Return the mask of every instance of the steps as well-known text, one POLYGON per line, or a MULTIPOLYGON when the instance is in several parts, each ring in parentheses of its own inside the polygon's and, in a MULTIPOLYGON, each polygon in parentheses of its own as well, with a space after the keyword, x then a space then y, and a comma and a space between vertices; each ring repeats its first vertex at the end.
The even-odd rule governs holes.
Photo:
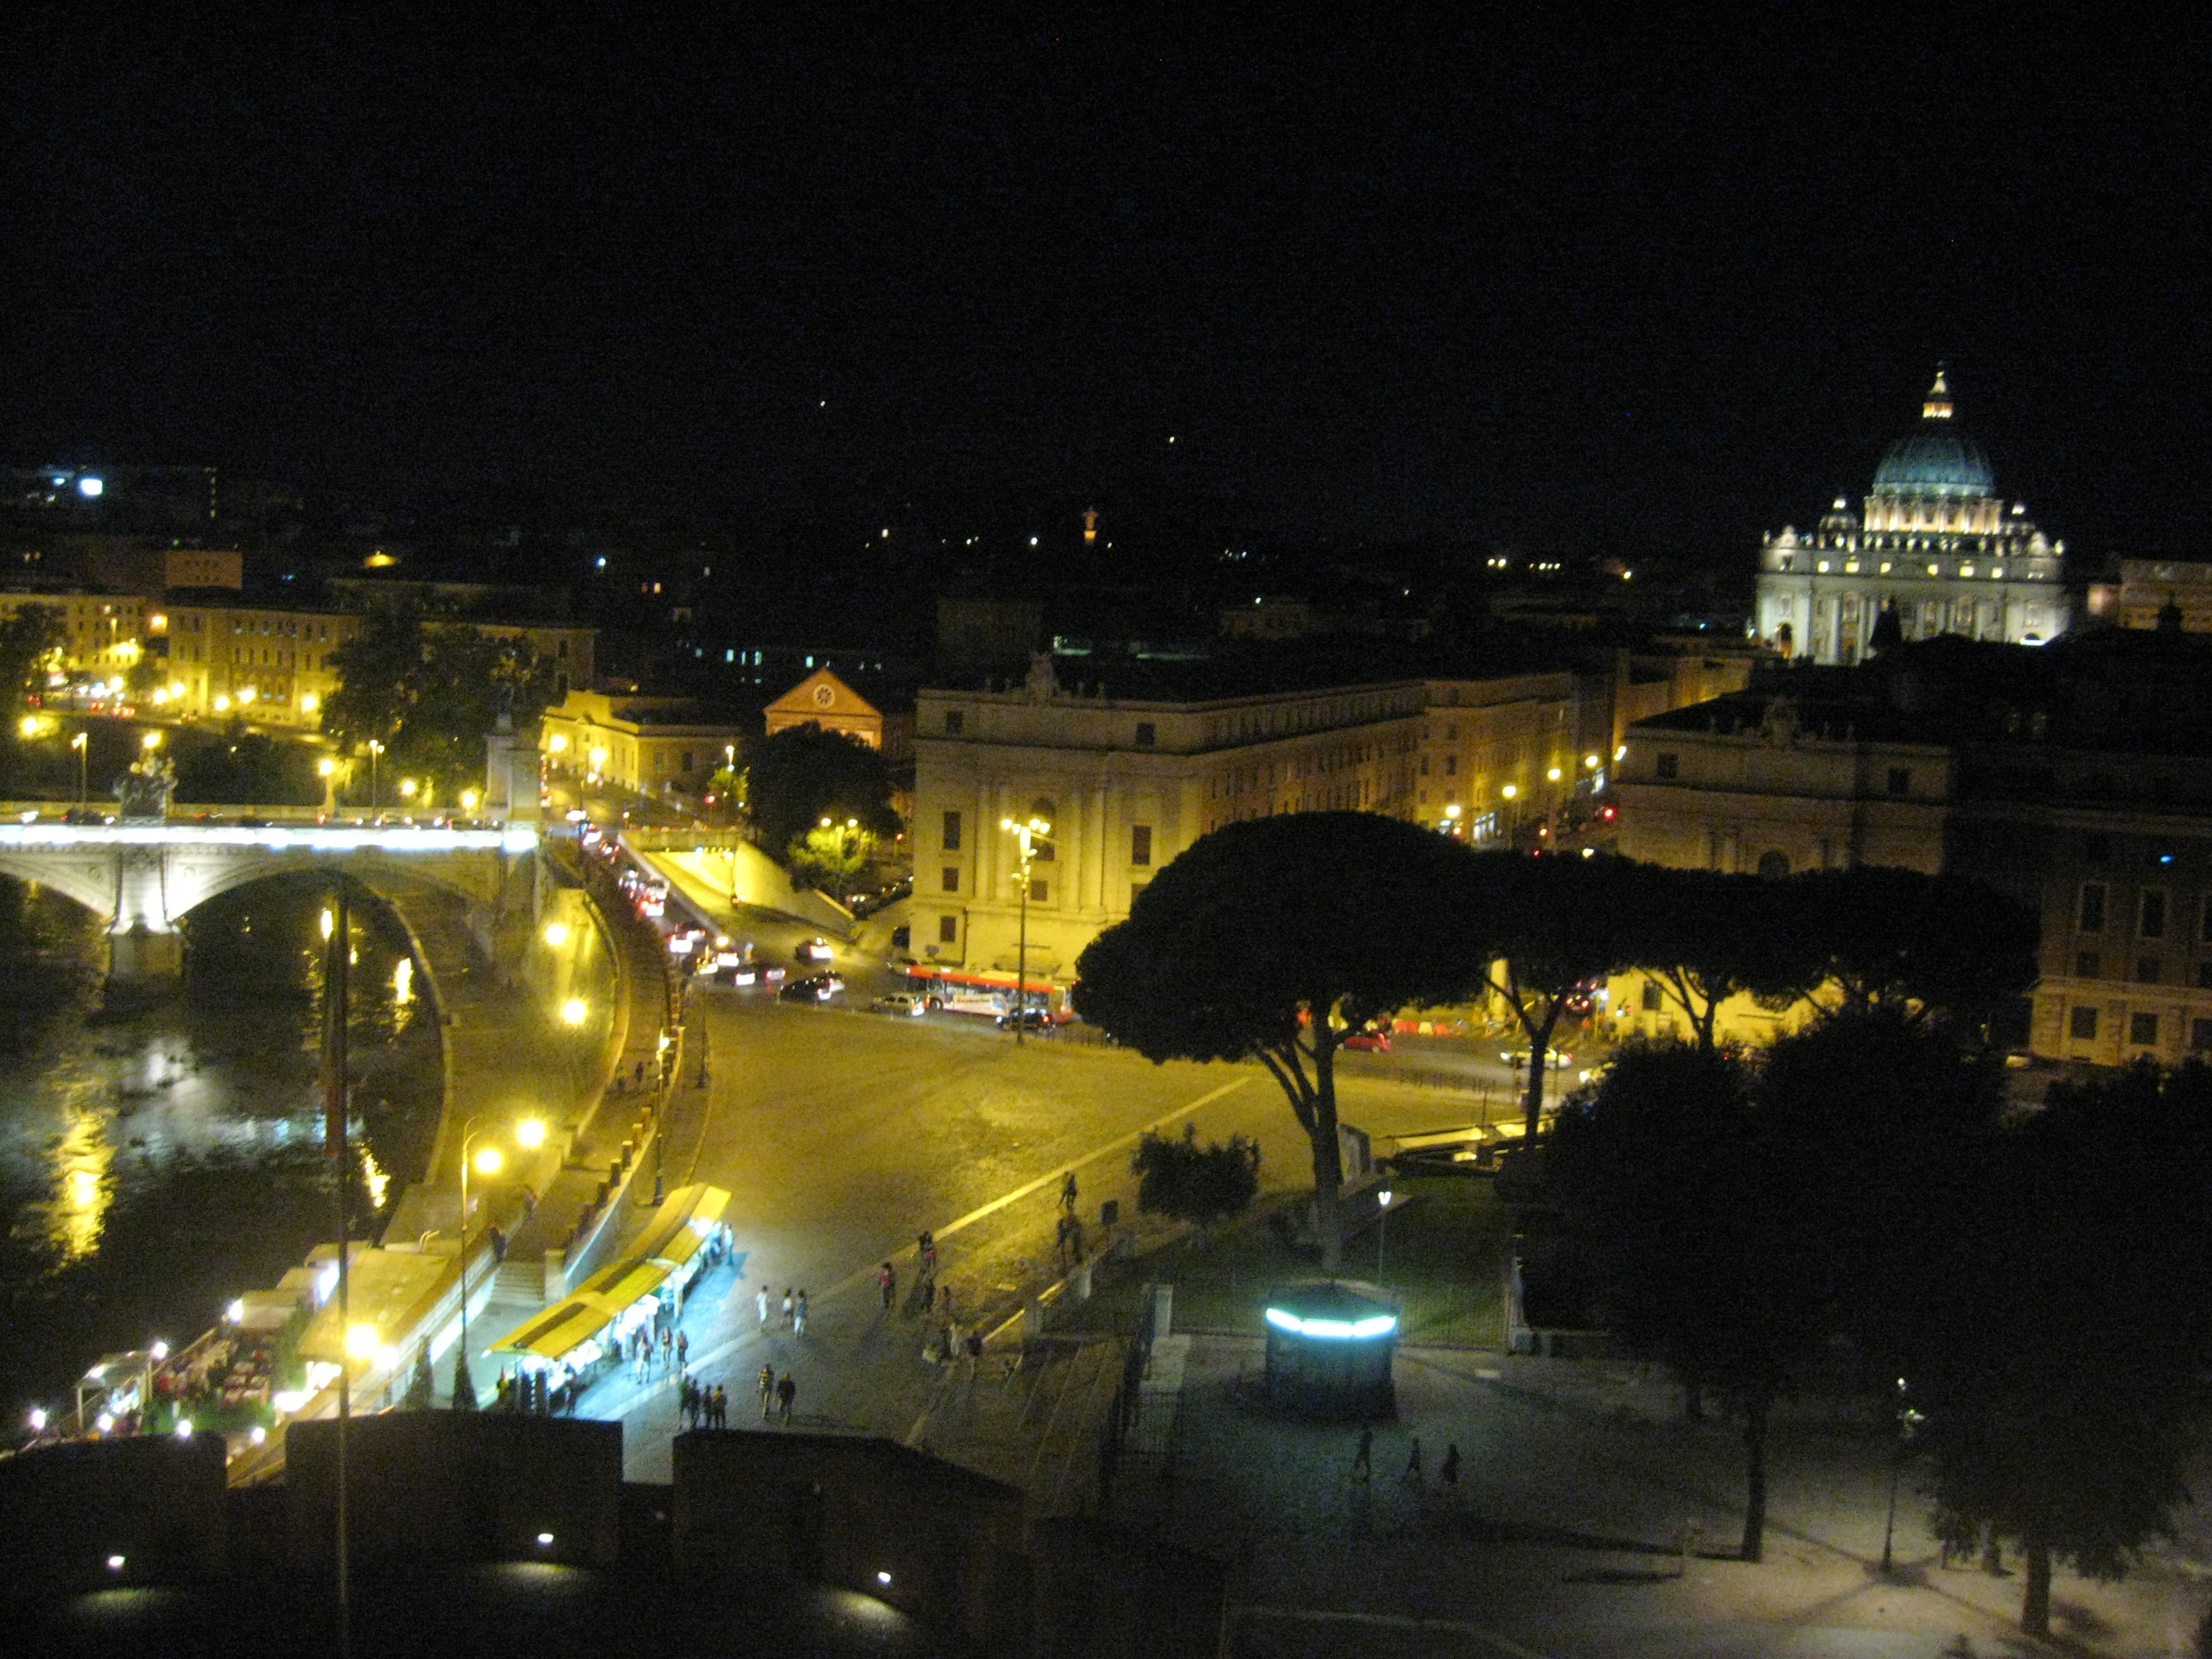
POLYGON ((511 1252, 500 1264, 494 1277, 494 1295, 500 1299, 531 1305, 543 1305, 544 1300, 544 1265, 541 1255, 519 1255, 511 1252))

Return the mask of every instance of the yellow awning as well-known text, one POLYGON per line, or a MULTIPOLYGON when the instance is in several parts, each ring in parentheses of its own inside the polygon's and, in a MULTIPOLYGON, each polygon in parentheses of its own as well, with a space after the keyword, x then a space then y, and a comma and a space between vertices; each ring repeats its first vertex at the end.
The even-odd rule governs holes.
POLYGON ((720 1223, 732 1196, 726 1190, 704 1183, 694 1183, 672 1191, 656 1212, 628 1254, 634 1260, 664 1259, 678 1265, 697 1249, 701 1231, 720 1223), (691 1242, 677 1249, 678 1240, 688 1234, 691 1242))
POLYGON ((492 1346, 494 1352, 529 1352, 550 1360, 558 1360, 602 1330, 641 1298, 659 1287, 672 1270, 657 1262, 624 1261, 598 1272, 576 1291, 514 1329, 492 1346))

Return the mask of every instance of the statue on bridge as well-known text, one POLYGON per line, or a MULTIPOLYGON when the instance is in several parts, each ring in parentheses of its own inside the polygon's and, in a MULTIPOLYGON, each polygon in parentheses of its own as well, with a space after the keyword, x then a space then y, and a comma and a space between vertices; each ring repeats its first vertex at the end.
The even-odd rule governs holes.
POLYGON ((113 789, 120 808, 119 815, 125 821, 167 820, 176 783, 175 768, 167 756, 155 751, 147 751, 116 783, 113 789))

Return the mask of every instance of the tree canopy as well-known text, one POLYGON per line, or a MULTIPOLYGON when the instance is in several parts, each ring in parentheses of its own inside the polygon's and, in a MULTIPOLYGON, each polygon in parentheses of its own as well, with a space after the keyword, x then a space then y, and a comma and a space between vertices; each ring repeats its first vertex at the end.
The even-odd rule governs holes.
POLYGON ((1288 814, 1231 823, 1206 835, 1164 868, 1138 898, 1127 920, 1101 933, 1079 957, 1074 1006, 1085 1018, 1153 1060, 1259 1059, 1274 1077, 1310 1142, 1324 1267, 1340 1264, 1340 1166, 1334 1073, 1334 1053, 1346 1036, 1409 1002, 1448 1000, 1468 994, 1483 978, 1453 898, 1467 890, 1471 855, 1455 842, 1395 820, 1359 811, 1288 814))
POLYGON ((902 827, 891 805, 889 775, 881 754, 858 738, 807 723, 749 741, 744 751, 744 798, 760 846, 773 856, 803 869, 828 862, 805 844, 805 837, 829 817, 832 830, 842 831, 850 819, 858 833, 875 838, 897 835, 902 827))
POLYGON ((469 624, 428 620, 419 609, 393 608, 372 613, 359 633, 331 652, 331 666, 343 682, 323 705, 322 728, 345 749, 356 750, 374 739, 386 747, 380 768, 391 777, 418 776, 447 801, 483 778, 486 738, 505 711, 520 728, 534 724, 551 699, 555 672, 526 639, 495 637, 469 624))

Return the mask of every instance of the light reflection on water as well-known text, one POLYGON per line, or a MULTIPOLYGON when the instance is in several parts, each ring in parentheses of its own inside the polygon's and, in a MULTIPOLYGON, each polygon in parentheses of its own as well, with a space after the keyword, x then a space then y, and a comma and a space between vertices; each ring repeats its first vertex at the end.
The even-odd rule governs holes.
MULTIPOLYGON (((94 922, 64 900, 0 882, 0 1200, 9 1221, 0 1243, 0 1407, 56 1387, 95 1353, 139 1345, 153 1329, 200 1329, 232 1294, 269 1282, 330 1232, 319 1079, 317 890, 276 881, 241 890, 198 914, 187 995, 125 1018, 101 1013, 96 974, 102 944, 94 922)), ((416 1010, 399 939, 369 919, 356 945, 352 1031, 362 1176, 380 1208, 414 1171, 434 1124, 438 1070, 433 1025, 399 1043, 416 1010)))

